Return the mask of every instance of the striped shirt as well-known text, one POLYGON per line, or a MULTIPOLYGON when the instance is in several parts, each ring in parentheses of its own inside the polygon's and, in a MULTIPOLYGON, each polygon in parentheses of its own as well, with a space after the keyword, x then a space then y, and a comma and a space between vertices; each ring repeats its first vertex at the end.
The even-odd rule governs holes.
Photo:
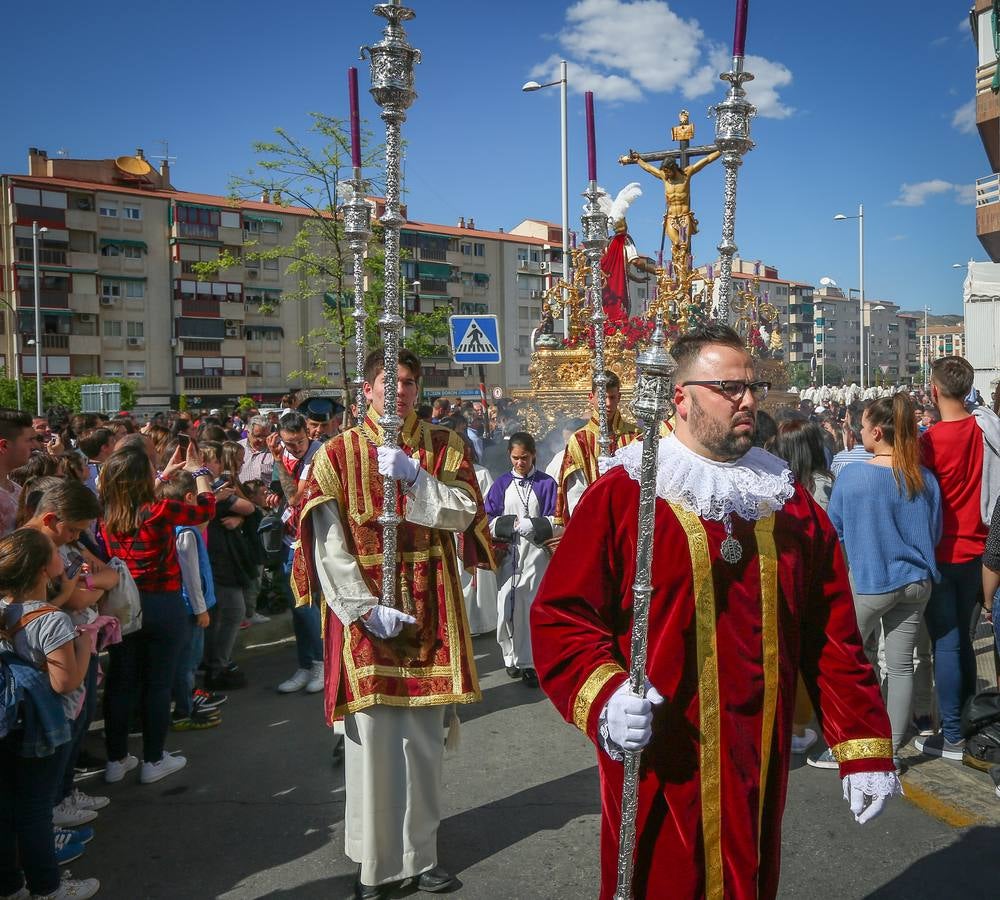
POLYGON ((260 451, 254 450, 249 444, 248 438, 238 442, 245 450, 243 465, 239 473, 241 484, 251 480, 261 480, 266 486, 271 481, 274 458, 271 452, 266 446, 260 451))

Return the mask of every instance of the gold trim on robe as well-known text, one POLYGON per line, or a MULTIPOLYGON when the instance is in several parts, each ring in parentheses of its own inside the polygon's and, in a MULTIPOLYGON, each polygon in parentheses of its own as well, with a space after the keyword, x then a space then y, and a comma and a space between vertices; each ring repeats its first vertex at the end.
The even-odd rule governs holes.
POLYGON ((759 561, 761 590, 762 646, 762 663, 764 679, 764 690, 762 711, 761 757, 759 787, 758 826, 758 859, 760 855, 760 847, 766 790, 776 717, 779 682, 778 624, 777 616, 778 600, 778 555, 774 536, 775 518, 774 514, 756 522, 755 531, 759 561))
POLYGON ((893 756, 891 740, 878 738, 863 738, 844 741, 830 748, 832 756, 838 763, 842 763, 860 759, 889 758, 893 756))
POLYGON ((586 735, 592 705, 597 696, 610 679, 627 673, 617 663, 604 663, 596 668, 586 679, 577 694, 573 704, 573 723, 586 735))

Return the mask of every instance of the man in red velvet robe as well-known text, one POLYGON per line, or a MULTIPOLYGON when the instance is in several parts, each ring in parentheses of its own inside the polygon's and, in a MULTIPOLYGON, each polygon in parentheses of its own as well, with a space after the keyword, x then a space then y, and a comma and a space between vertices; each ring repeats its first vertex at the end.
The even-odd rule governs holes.
POLYGON ((786 789, 796 679, 801 672, 844 780, 844 792, 859 823, 874 817, 899 786, 894 770, 889 724, 874 674, 864 655, 844 562, 831 522, 779 459, 751 446, 758 400, 767 395, 737 334, 725 325, 711 325, 682 337, 676 345, 676 432, 660 443, 647 662, 647 700, 630 693, 627 682, 636 555, 641 442, 618 452, 614 465, 584 496, 550 565, 532 610, 532 639, 539 682, 564 717, 597 743, 602 794, 601 898, 611 898, 616 884, 623 776, 622 751, 642 748, 633 891, 635 897, 773 898, 778 888, 781 820, 786 789))

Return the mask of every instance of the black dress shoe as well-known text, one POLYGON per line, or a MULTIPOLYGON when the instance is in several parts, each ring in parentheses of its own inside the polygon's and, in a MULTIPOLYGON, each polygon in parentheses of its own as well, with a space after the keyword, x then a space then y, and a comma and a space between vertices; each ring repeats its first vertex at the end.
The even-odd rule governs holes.
POLYGON ((533 668, 525 668, 522 672, 522 680, 525 686, 531 688, 537 688, 539 685, 537 674, 533 668))
POLYGON ((426 892, 436 893, 449 891, 458 885, 458 881, 455 877, 439 866, 421 874, 417 881, 417 886, 418 890, 426 892))
POLYGON ((394 884, 371 885, 364 885, 360 879, 360 867, 355 880, 353 894, 354 900, 387 900, 395 886, 394 884))
POLYGON ((515 679, 521 677, 521 670, 516 666, 506 666, 506 673, 510 678, 515 679))

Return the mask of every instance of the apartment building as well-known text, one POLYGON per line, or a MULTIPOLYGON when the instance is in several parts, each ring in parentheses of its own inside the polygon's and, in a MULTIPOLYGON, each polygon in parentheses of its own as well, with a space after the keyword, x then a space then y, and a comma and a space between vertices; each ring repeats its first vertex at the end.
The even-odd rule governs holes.
POLYGON ((964 323, 957 324, 929 325, 925 328, 921 325, 917 327, 917 332, 921 358, 928 366, 938 359, 947 356, 965 356, 965 332, 964 323))
POLYGON ((973 40, 976 46, 975 90, 976 122, 986 158, 987 175, 976 180, 976 234, 991 262, 970 262, 963 292, 964 309, 966 357, 975 369, 975 387, 986 397, 991 396, 1000 378, 1000 242, 1000 97, 992 88, 998 64, 992 19, 994 8, 992 0, 976 0, 970 15, 973 40))
MULTIPOLYGON (((39 247, 42 377, 125 377, 137 382, 138 406, 147 410, 176 406, 182 394, 194 406, 219 406, 247 394, 264 403, 306 383, 298 373, 316 366, 300 339, 324 325, 324 303, 339 302, 328 295, 291 303, 282 298, 303 288, 282 259, 254 259, 246 250, 289 245, 312 213, 270 201, 242 201, 174 189, 166 163, 156 172, 141 153, 105 160, 50 159, 44 150, 31 149, 27 175, 3 175, 0 184, 0 288, 3 368, 35 374, 32 222, 43 228, 39 247), (242 262, 203 281, 196 273, 197 263, 216 261, 224 250, 242 262)), ((494 313, 500 318, 504 364, 487 368, 486 381, 503 389, 528 385, 529 337, 540 317, 541 293, 561 271, 561 234, 536 236, 524 222, 526 234, 484 231, 463 219, 455 227, 408 221, 402 230, 404 295, 409 311, 428 311, 443 304, 457 313, 494 313)), ((447 357, 427 361, 426 393, 471 393, 478 388, 479 372, 455 367, 447 357)), ((343 376, 339 347, 329 346, 323 374, 337 384, 343 376)), ((348 353, 348 370, 354 371, 353 353, 348 353)))

